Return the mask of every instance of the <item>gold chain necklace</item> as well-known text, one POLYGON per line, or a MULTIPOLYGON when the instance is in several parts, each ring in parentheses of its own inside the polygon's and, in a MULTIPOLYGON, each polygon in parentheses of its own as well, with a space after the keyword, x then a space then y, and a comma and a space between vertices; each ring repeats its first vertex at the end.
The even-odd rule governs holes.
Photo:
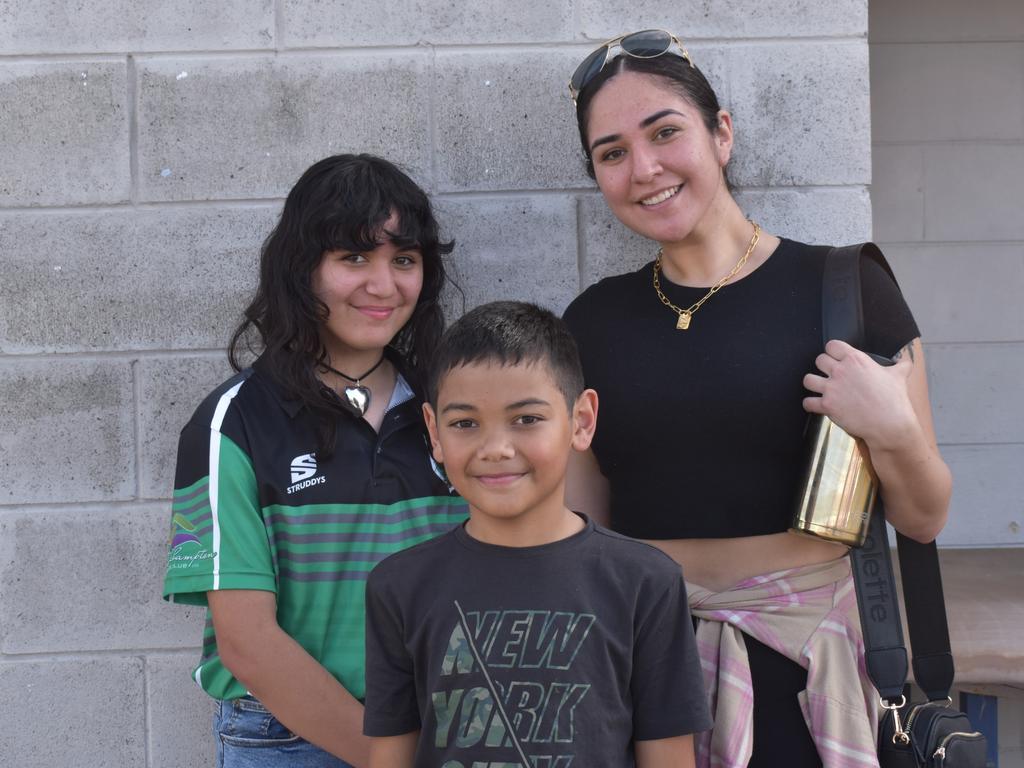
POLYGON ((751 222, 754 229, 752 237, 746 251, 738 262, 729 273, 715 284, 703 297, 686 309, 677 306, 670 301, 661 289, 659 276, 663 251, 659 249, 653 269, 653 284, 658 297, 662 303, 679 314, 675 329, 684 330, 689 328, 692 316, 702 305, 740 271, 758 243, 761 230, 757 223, 751 222))

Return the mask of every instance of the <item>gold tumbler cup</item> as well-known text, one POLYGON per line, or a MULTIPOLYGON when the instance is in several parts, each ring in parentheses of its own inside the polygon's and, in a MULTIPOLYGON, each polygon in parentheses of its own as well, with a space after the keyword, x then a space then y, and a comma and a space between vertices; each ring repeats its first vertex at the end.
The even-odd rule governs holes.
POLYGON ((797 500, 797 506, 790 531, 855 547, 862 546, 866 538, 870 516, 877 491, 877 481, 866 451, 862 444, 825 416, 814 413, 809 421, 806 442, 807 453, 803 485, 797 500))

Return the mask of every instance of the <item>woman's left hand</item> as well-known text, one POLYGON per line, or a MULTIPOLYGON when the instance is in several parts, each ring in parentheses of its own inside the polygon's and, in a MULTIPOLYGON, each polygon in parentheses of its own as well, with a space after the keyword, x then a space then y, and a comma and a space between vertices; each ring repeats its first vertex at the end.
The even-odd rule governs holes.
POLYGON ((808 412, 826 414, 849 433, 864 440, 880 483, 888 520, 902 533, 922 543, 933 541, 946 522, 951 492, 951 476, 939 453, 932 421, 923 351, 919 337, 906 345, 896 356, 894 366, 883 366, 844 342, 833 340, 826 344, 825 353, 817 357, 815 363, 823 375, 809 374, 804 377, 805 388, 821 396, 804 398, 803 405, 808 412))
POLYGON ((803 407, 807 412, 825 414, 851 435, 863 439, 873 448, 896 449, 908 434, 916 430, 918 424, 907 383, 914 365, 908 355, 901 355, 893 366, 882 366, 866 354, 840 340, 830 340, 814 362, 823 375, 808 373, 803 380, 804 387, 820 396, 803 398, 803 407))

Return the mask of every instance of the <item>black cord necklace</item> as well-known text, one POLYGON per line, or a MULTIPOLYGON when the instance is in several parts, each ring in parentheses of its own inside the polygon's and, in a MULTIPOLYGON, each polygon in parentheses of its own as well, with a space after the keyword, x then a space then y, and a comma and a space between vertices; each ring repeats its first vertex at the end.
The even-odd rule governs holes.
POLYGON ((368 370, 360 376, 352 377, 335 368, 322 360, 318 363, 322 368, 344 378, 348 381, 353 382, 354 386, 344 386, 342 393, 345 401, 364 416, 369 407, 372 392, 366 387, 361 385, 361 381, 378 369, 385 359, 384 353, 381 358, 368 370))

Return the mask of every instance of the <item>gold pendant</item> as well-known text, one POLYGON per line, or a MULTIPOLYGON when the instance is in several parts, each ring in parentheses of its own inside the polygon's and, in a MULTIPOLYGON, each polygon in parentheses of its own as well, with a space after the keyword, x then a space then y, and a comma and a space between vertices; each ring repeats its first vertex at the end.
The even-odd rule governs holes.
POLYGON ((676 326, 676 330, 687 330, 689 327, 691 319, 691 312, 684 311, 679 313, 678 320, 676 326))

